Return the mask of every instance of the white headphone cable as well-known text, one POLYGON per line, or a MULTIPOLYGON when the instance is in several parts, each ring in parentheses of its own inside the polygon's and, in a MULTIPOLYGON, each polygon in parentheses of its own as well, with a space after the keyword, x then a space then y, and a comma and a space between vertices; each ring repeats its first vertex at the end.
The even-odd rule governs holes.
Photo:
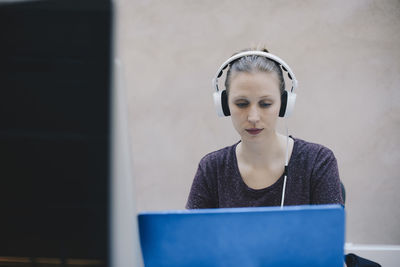
POLYGON ((286 137, 286 147, 285 160, 284 175, 284 179, 282 192, 281 205, 281 209, 283 208, 284 204, 285 194, 286 184, 288 172, 288 154, 289 140, 288 129, 287 124, 285 119, 286 137))

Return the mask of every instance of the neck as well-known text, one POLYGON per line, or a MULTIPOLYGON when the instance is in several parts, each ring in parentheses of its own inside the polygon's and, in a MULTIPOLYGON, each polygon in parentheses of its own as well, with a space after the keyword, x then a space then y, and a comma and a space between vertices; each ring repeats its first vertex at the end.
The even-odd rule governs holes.
POLYGON ((277 161, 280 162, 284 161, 285 157, 286 145, 286 137, 281 135, 275 132, 270 138, 257 142, 242 141, 237 148, 237 153, 240 158, 246 162, 254 166, 258 165, 267 166, 277 161))

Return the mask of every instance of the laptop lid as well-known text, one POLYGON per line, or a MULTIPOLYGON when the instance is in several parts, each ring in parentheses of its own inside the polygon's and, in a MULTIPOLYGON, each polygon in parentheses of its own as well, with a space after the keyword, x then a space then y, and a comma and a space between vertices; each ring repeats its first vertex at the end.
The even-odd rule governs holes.
POLYGON ((345 215, 343 207, 339 205, 314 205, 312 206, 289 206, 282 209, 277 207, 214 209, 155 212, 140 213, 138 216, 141 245, 145 266, 343 266, 345 221, 345 215))

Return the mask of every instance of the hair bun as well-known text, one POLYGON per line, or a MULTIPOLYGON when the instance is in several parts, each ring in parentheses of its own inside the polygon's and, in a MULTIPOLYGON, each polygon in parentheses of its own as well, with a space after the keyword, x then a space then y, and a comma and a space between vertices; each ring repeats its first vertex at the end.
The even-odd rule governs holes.
POLYGON ((253 45, 252 47, 253 48, 248 50, 254 50, 263 52, 270 53, 265 43, 258 43, 257 45, 253 45))

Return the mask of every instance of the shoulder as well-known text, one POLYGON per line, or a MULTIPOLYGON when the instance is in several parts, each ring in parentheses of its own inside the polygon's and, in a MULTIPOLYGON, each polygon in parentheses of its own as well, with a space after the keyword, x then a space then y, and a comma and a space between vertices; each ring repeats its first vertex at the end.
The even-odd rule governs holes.
POLYGON ((215 166, 220 164, 222 163, 226 163, 234 159, 235 155, 235 150, 238 143, 233 144, 235 145, 228 146, 215 151, 209 153, 204 156, 200 161, 199 165, 203 167, 211 166, 215 166))
POLYGON ((319 177, 323 179, 329 179, 330 176, 338 177, 338 167, 336 158, 332 150, 325 146, 316 143, 310 142, 295 138, 295 142, 294 155, 292 163, 295 166, 296 172, 301 172, 310 174, 313 180, 319 177))
POLYGON ((333 158, 335 157, 333 151, 329 148, 323 145, 316 143, 303 140, 303 139, 291 137, 294 139, 294 145, 297 156, 301 157, 322 158, 333 158))

